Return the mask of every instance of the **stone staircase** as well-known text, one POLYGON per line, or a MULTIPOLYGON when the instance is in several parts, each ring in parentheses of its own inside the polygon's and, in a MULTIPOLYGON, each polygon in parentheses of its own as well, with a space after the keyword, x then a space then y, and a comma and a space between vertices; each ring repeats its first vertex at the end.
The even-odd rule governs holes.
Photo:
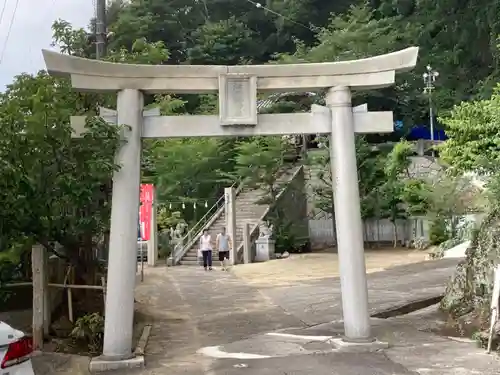
MULTIPOLYGON (((244 223, 250 223, 251 231, 264 218, 270 206, 266 204, 255 204, 261 199, 263 192, 259 189, 254 189, 244 188, 236 195, 236 238, 235 245, 238 250, 241 246, 243 241, 243 227, 244 223)), ((199 239, 201 232, 195 235, 196 240, 193 244, 180 260, 179 265, 199 265, 198 260, 199 239)), ((223 209, 222 212, 208 228, 210 234, 214 242, 217 235, 225 226, 225 214, 223 209)), ((278 180, 281 183, 286 183, 290 181, 301 166, 293 166, 285 171, 278 180)), ((218 266, 218 251, 214 248, 213 255, 213 265, 218 266)))

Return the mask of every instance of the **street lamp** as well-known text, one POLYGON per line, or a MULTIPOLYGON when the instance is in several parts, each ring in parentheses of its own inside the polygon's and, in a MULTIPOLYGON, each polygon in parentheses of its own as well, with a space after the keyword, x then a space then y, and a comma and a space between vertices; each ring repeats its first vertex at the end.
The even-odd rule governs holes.
MULTIPOLYGON (((427 65, 425 74, 423 72, 423 78, 425 86, 424 89, 424 93, 428 95, 429 105, 429 116, 430 124, 431 140, 433 146, 434 144, 434 121, 432 101, 432 92, 434 88, 434 84, 439 74, 437 71, 433 70, 431 66, 427 65)), ((432 151, 434 157, 434 150, 433 152, 432 151)))

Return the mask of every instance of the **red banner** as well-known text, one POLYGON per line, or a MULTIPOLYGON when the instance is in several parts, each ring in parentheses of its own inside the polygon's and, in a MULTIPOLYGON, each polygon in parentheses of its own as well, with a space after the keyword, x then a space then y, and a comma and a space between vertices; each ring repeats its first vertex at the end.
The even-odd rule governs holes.
POLYGON ((141 184, 140 189, 140 207, 139 218, 141 233, 141 238, 143 241, 147 241, 150 239, 151 227, 151 219, 153 210, 152 208, 154 193, 154 186, 151 184, 141 184))

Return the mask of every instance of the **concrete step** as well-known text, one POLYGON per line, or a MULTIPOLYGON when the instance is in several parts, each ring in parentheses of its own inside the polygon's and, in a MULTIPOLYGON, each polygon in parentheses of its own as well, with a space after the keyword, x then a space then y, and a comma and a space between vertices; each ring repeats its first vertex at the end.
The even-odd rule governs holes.
MULTIPOLYGON (((245 188, 237 195, 236 200, 237 220, 236 237, 234 241, 236 247, 240 247, 243 241, 243 223, 246 222, 250 224, 252 228, 257 224, 269 205, 257 204, 258 201, 262 199, 263 192, 257 189, 251 189, 245 188)), ((182 258, 180 264, 187 265, 198 265, 198 252, 199 242, 195 241, 191 247, 182 258)), ((225 216, 223 212, 209 228, 209 232, 212 236, 214 240, 216 235, 221 232, 222 228, 225 227, 225 216)), ((297 168, 294 167, 280 176, 277 182, 284 183, 288 182, 297 168)), ((213 256, 214 261, 217 260, 218 254, 214 250, 213 256)))

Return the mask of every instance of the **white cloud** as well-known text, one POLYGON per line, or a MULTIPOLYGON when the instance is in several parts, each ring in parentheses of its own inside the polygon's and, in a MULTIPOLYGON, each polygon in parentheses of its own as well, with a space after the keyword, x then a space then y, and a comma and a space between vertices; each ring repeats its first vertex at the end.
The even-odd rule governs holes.
MULTIPOLYGON (((0 90, 10 83, 15 75, 25 72, 34 73, 45 67, 41 53, 41 49, 50 47, 52 35, 51 26, 53 21, 60 18, 72 23, 76 27, 86 27, 94 13, 93 0, 19 0, 18 7, 6 48, 3 60, 0 65, 0 90)), ((6 39, 11 18, 14 12, 16 0, 3 0, 7 2, 5 12, 0 24, 0 52, 6 39)), ((4 1, 0 0, 0 6, 4 1)))

